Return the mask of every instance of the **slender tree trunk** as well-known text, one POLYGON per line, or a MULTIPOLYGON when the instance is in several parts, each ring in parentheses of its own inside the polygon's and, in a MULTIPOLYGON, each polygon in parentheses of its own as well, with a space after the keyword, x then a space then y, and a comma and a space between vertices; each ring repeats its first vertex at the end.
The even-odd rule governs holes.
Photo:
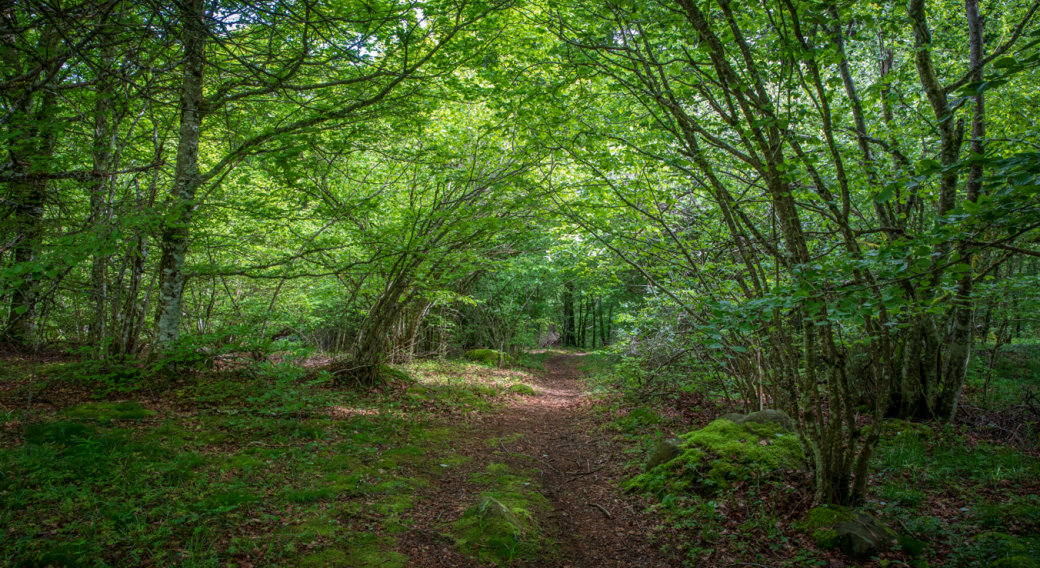
POLYGON ((596 348, 597 332, 597 302, 595 296, 592 295, 590 312, 591 316, 591 323, 592 327, 591 331, 592 343, 592 349, 595 350, 596 348))
MULTIPOLYGON (((972 338, 972 323, 974 312, 974 302, 972 298, 973 278, 972 270, 967 270, 958 283, 954 303, 953 332, 949 347, 947 368, 944 374, 944 386, 938 409, 938 415, 947 420, 952 419, 955 414, 970 358, 972 338)), ((984 23, 979 11, 978 0, 965 0, 966 18, 969 32, 970 66, 977 69, 973 81, 981 81, 985 78, 982 65, 984 57, 984 23)), ((980 158, 984 157, 985 118, 984 93, 979 93, 974 100, 975 106, 973 115, 970 151, 973 157, 980 158)), ((970 168, 966 182, 966 201, 977 202, 981 190, 983 170, 981 163, 976 162, 970 168)), ((962 241, 956 248, 962 259, 969 259, 972 252, 962 241)))
MULTIPOLYGON (((88 190, 90 198, 91 218, 97 237, 96 249, 93 256, 91 274, 91 295, 93 312, 88 340, 92 347, 94 359, 104 359, 108 350, 107 341, 108 333, 106 327, 107 317, 108 285, 107 268, 110 256, 106 251, 109 237, 110 202, 109 193, 113 180, 105 176, 94 179, 88 190)), ((94 124, 92 156, 94 172, 111 172, 113 159, 114 133, 110 120, 111 108, 111 83, 107 76, 103 76, 97 87, 94 111, 94 124)), ((106 49, 102 57, 102 70, 108 69, 112 58, 111 49, 106 49)))
POLYGON ((575 319, 573 299, 574 295, 574 286, 572 282, 567 282, 564 287, 563 304, 563 315, 564 319, 563 330, 563 347, 576 346, 575 329, 575 319))
POLYGON ((199 185, 198 153, 203 115, 203 74, 205 62, 206 32, 204 25, 205 12, 203 0, 185 0, 182 6, 182 42, 184 50, 184 71, 181 88, 180 126, 175 170, 170 205, 173 210, 162 232, 159 294, 156 319, 157 345, 160 350, 167 348, 178 337, 186 276, 184 268, 188 249, 195 194, 199 185))

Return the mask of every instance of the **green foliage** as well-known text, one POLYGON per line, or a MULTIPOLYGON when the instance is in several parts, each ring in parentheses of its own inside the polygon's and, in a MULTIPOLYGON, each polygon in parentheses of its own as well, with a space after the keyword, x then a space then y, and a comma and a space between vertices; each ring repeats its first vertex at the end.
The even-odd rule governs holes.
POLYGON ((992 568, 1034 568, 1040 565, 1040 540, 1033 538, 1022 538, 1003 533, 991 532, 983 532, 975 537, 969 545, 981 556, 990 559, 987 565, 992 568))
POLYGON ((124 402, 122 403, 88 403, 68 408, 63 412, 70 418, 101 420, 130 420, 147 418, 156 415, 155 411, 150 410, 135 402, 124 402))
POLYGON ((659 424, 662 420, 659 414, 650 409, 644 408, 635 408, 630 410, 625 416, 615 421, 620 430, 631 433, 643 428, 659 424))
POLYGON ((911 557, 916 558, 922 555, 926 547, 925 543, 911 536, 899 534, 896 538, 899 545, 902 550, 911 557))

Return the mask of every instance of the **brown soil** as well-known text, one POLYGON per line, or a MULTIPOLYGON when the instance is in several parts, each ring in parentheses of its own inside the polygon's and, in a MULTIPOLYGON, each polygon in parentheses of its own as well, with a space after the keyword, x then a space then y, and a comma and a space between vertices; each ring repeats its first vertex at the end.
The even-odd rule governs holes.
POLYGON ((503 462, 518 470, 537 471, 542 495, 550 502, 549 512, 538 516, 541 529, 559 545, 550 560, 514 565, 568 567, 654 567, 679 566, 679 561, 662 549, 671 549, 672 532, 654 532, 659 520, 643 512, 645 504, 640 498, 624 494, 618 484, 626 458, 589 412, 593 404, 584 389, 574 355, 558 355, 544 364, 548 372, 539 378, 537 396, 520 397, 502 412, 485 416, 470 427, 468 439, 458 440, 455 451, 473 459, 454 472, 443 477, 419 500, 411 515, 420 529, 401 536, 401 552, 411 557, 409 567, 478 566, 483 564, 459 554, 437 536, 475 500, 482 487, 470 482, 470 476, 492 462, 503 462), (496 447, 485 445, 485 440, 520 434, 519 440, 496 447))

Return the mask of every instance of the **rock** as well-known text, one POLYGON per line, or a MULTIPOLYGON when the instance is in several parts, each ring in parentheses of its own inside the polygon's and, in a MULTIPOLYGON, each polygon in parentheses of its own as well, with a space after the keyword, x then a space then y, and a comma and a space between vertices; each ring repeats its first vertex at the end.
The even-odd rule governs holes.
POLYGON ((487 497, 478 504, 478 514, 481 519, 486 520, 499 520, 507 523, 513 526, 516 531, 523 531, 523 525, 519 518, 506 506, 496 499, 487 497))
POLYGON ((796 528, 808 532, 820 548, 839 548, 848 556, 858 559, 868 559, 890 548, 895 539, 895 534, 867 513, 843 507, 825 506, 811 509, 805 519, 794 524, 796 528))
POLYGON ((739 413, 733 412, 735 413, 729 413, 719 418, 725 420, 727 420, 736 424, 740 424, 743 419, 744 419, 746 415, 739 413))
POLYGON ((513 358, 501 351, 489 349, 478 349, 465 352, 464 357, 469 360, 482 362, 491 365, 505 365, 513 363, 513 358))
POLYGON ((507 391, 517 394, 529 396, 533 396, 537 394, 537 391, 532 387, 528 385, 520 383, 511 385, 507 389, 507 391))
POLYGON ((649 472, 656 467, 662 464, 672 461, 682 453, 678 440, 674 439, 669 439, 662 442, 657 449, 647 464, 645 471, 649 472))
POLYGON ((742 418, 738 424, 756 423, 765 424, 769 423, 779 425, 789 431, 795 431, 795 426, 794 422, 784 411, 769 409, 750 414, 742 418))

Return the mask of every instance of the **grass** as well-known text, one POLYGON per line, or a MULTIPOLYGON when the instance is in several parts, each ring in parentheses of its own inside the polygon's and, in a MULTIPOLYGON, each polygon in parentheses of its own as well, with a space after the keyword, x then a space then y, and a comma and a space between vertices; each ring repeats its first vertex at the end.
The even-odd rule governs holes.
MULTIPOLYGON (((175 384, 162 403, 147 408, 135 402, 96 401, 79 404, 8 431, 0 449, 0 566, 74 566, 86 563, 115 566, 224 566, 248 559, 253 565, 402 567, 407 558, 396 551, 398 533, 409 528, 409 515, 422 488, 468 461, 452 449, 452 442, 465 435, 458 427, 434 425, 434 418, 494 410, 513 386, 531 380, 522 370, 492 368, 477 362, 423 362, 384 373, 395 380, 384 392, 364 393, 333 387, 329 377, 291 365, 262 365, 222 372, 202 372, 175 384), (384 519, 380 524, 357 519, 358 513, 384 519)), ((537 494, 517 472, 487 480, 487 492, 524 511, 536 507, 537 494)), ((495 558, 535 554, 533 541, 523 539, 494 553, 495 558)), ((479 556, 499 545, 490 542, 466 549, 479 556)))

